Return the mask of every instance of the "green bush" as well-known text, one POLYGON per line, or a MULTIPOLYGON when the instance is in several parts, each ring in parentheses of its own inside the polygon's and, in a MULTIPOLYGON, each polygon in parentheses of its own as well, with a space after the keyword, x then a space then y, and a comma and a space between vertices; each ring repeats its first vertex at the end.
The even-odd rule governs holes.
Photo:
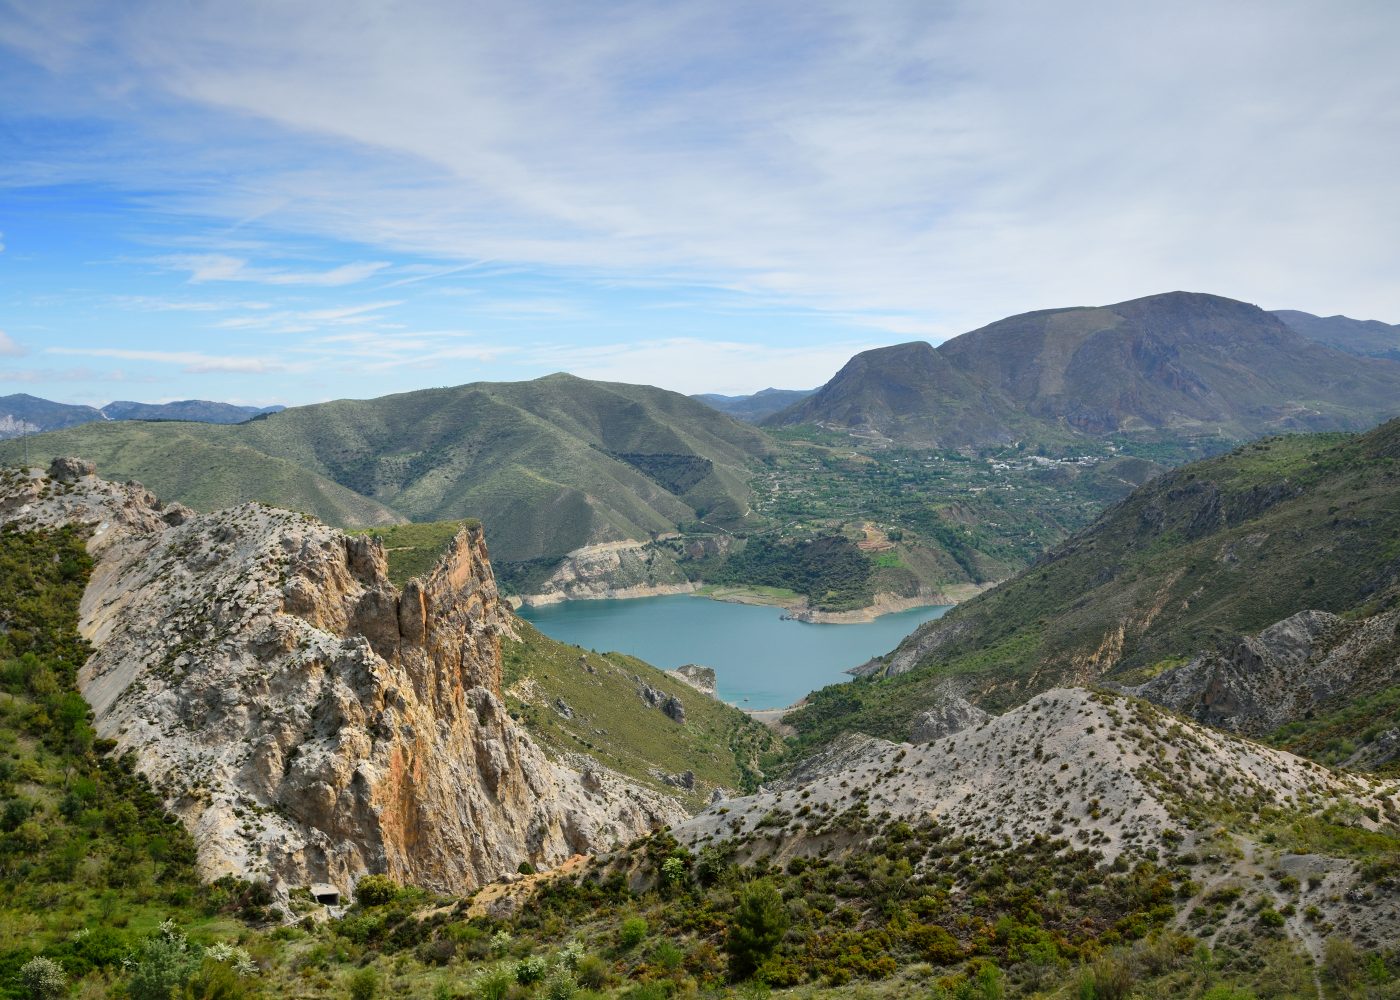
POLYGON ((180 994, 181 1000, 241 1000, 249 995, 248 985, 234 968, 223 962, 207 957, 193 974, 180 994))
POLYGON ((373 1000, 379 994, 380 978, 378 973, 373 967, 365 967, 355 971, 349 978, 347 986, 350 1000, 373 1000))
POLYGON ((726 945, 731 961, 731 968, 736 978, 749 978, 775 950, 790 922, 788 913, 781 896, 771 882, 759 879, 745 887, 741 894, 729 928, 726 945))
POLYGON ((386 875, 376 875, 372 874, 362 877, 355 887, 355 899, 363 906, 378 906, 394 902, 400 891, 399 885, 386 875))
POLYGON ((548 971, 548 964, 544 958, 539 956, 528 956, 518 961, 514 967, 514 975, 517 982, 523 986, 529 986, 543 981, 548 971))
POLYGON ((168 920, 156 934, 147 939, 130 961, 131 975, 128 985, 128 992, 132 1000, 170 1000, 172 995, 182 992, 186 983, 201 965, 200 956, 191 948, 187 938, 168 920))
POLYGON ((619 930, 619 944, 624 949, 630 949, 635 947, 645 939, 649 931, 647 921, 641 917, 632 917, 623 921, 619 930))
POLYGON ((470 985, 470 994, 478 1000, 504 1000, 510 993, 515 978, 511 971, 499 966, 494 968, 483 970, 474 977, 470 985))
POLYGON ((577 961, 576 970, 576 978, 580 985, 589 990, 600 990, 606 987, 610 978, 610 970, 608 964, 602 959, 595 955, 584 955, 577 961))
POLYGON ((579 990, 579 985, 572 976, 561 972, 549 978, 544 987, 544 993, 547 1000, 573 1000, 579 990))

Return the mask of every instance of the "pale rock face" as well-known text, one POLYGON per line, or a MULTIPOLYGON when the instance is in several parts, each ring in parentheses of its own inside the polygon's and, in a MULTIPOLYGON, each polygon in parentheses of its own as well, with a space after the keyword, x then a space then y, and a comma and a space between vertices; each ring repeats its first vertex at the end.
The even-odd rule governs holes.
POLYGON ((203 875, 267 876, 287 886, 325 881, 347 886, 371 870, 440 891, 466 891, 515 869, 522 860, 550 867, 575 854, 604 848, 684 817, 678 806, 585 761, 586 773, 548 759, 509 718, 500 697, 500 640, 512 621, 497 594, 481 530, 463 530, 434 571, 399 591, 387 580, 383 549, 375 540, 347 536, 306 516, 251 503, 205 516, 165 505, 140 486, 105 483, 86 469, 65 467, 65 482, 31 473, 0 479, 0 521, 29 525, 88 524, 96 567, 82 604, 82 629, 97 649, 80 674, 80 686, 95 710, 98 733, 137 753, 140 768, 195 835, 203 875))
POLYGON ((992 717, 959 695, 951 694, 939 699, 937 703, 916 717, 911 727, 910 742, 916 744, 928 743, 962 731, 982 725, 992 717))
MULTIPOLYGON (((1400 659, 1395 648, 1400 631, 1400 612, 1390 611, 1352 621, 1320 610, 1301 611, 1253 635, 1240 637, 1226 648, 1201 655, 1128 691, 1209 725, 1253 736, 1263 736, 1294 720, 1304 719, 1332 699, 1362 697, 1400 682, 1400 659)), ((1377 767, 1400 756, 1400 740, 1378 740, 1347 766, 1377 767)))
POLYGON ((564 556, 551 575, 537 587, 537 593, 523 596, 522 601, 529 606, 543 606, 566 600, 623 598, 689 593, 697 588, 679 567, 674 553, 647 542, 632 540, 601 542, 580 548, 564 556))

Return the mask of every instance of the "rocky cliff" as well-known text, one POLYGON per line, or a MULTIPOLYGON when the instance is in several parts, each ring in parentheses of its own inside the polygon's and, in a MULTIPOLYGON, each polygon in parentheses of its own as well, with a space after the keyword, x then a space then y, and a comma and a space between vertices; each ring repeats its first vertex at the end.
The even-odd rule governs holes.
POLYGON ((287 886, 327 880, 346 886, 370 871, 446 892, 468 890, 528 862, 545 866, 680 819, 681 809, 584 759, 553 763, 510 721, 501 701, 500 639, 511 619, 499 600, 481 530, 464 530, 432 572, 398 590, 387 579, 383 548, 370 538, 351 538, 306 516, 251 503, 203 516, 161 501, 142 487, 104 482, 82 463, 59 461, 46 475, 10 472, 0 479, 0 522, 24 525, 87 524, 96 566, 82 605, 82 630, 97 649, 80 674, 80 686, 94 709, 98 733, 135 752, 141 769, 195 834, 203 874, 265 875, 287 886))
POLYGON ((546 579, 531 588, 534 592, 521 598, 526 606, 542 606, 569 600, 642 597, 693 592, 697 587, 679 567, 675 553, 649 542, 624 540, 581 547, 568 553, 546 579))
MULTIPOLYGON (((1328 710, 1400 687, 1400 611, 1350 619, 1312 609, 1295 614, 1254 635, 1244 636, 1127 690, 1205 724, 1256 737, 1266 737, 1286 726, 1325 716, 1328 710)), ((1364 719, 1379 729, 1366 744, 1342 762, 1348 767, 1376 768, 1400 757, 1400 728, 1382 728, 1380 715, 1364 719)))

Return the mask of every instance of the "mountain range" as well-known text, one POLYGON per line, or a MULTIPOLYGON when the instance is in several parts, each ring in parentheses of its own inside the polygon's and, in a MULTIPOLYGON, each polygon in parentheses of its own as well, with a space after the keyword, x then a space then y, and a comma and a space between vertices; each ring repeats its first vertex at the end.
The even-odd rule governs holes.
POLYGON ((1361 429, 1400 411, 1400 363, 1347 353, 1298 333, 1280 318, 1252 305, 1212 295, 1174 292, 1101 307, 1044 310, 1007 318, 934 347, 918 342, 863 352, 813 395, 763 420, 765 426, 814 424, 903 443, 951 447, 1122 435, 1245 439, 1279 431, 1361 429))
POLYGON ((283 406, 255 407, 203 400, 187 400, 158 404, 123 401, 114 401, 100 408, 74 404, 64 404, 23 393, 0 397, 0 439, 59 429, 96 421, 139 420, 189 421, 224 424, 239 423, 260 415, 280 411, 283 406))
POLYGON ((733 417, 751 423, 757 423, 764 418, 799 402, 812 394, 816 390, 786 390, 769 387, 752 394, 731 396, 711 393, 695 395, 691 397, 733 417))
MULTIPOLYGON (((55 431, 30 445, 89 457, 114 476, 137 478, 163 493, 207 511, 252 498, 294 507, 347 527, 489 516, 493 552, 508 562, 559 556, 590 543, 647 538, 698 522, 732 530, 752 519, 748 481, 751 464, 774 452, 767 435, 682 395, 650 387, 597 382, 560 374, 520 383, 478 383, 363 400, 342 400, 290 409, 237 425, 104 422, 55 431)), ((20 455, 16 442, 0 445, 0 460, 14 462, 20 455)))
POLYGON ((1394 325, 1375 320, 1358 320, 1342 315, 1323 317, 1296 310, 1276 310, 1272 313, 1300 335, 1340 350, 1360 356, 1400 360, 1400 325, 1394 325))
MULTIPOLYGON (((511 583, 547 577, 568 553, 599 544, 649 541, 679 532, 721 537, 802 522, 796 500, 829 498, 830 529, 855 516, 877 518, 923 538, 929 567, 970 560, 1011 540, 966 530, 1008 520, 989 510, 969 519, 965 506, 983 502, 984 484, 934 469, 894 491, 887 485, 923 463, 879 466, 865 480, 834 447, 945 449, 969 458, 979 449, 1107 460, 1115 449, 1167 463, 1282 430, 1359 429, 1400 411, 1400 362, 1353 355, 1309 339, 1261 308, 1217 296, 1177 292, 1102 307, 1048 310, 1012 317, 933 347, 920 341, 861 353, 815 393, 772 389, 747 397, 689 397, 657 388, 590 381, 563 374, 518 383, 485 383, 297 407, 231 425, 148 418, 166 415, 218 420, 240 415, 222 404, 109 404, 110 413, 20 397, 11 419, 70 424, 27 443, 0 442, 0 462, 18 462, 32 449, 91 458, 112 476, 135 478, 202 511, 253 500, 299 509, 346 528, 479 518, 487 523, 494 553, 511 583), (868 502, 908 507, 906 492, 929 487, 957 492, 931 498, 937 508, 894 515, 868 502), (760 418, 762 410, 796 398, 781 410, 760 418), (762 425, 734 419, 716 405, 762 425), (972 544, 962 560, 952 550, 972 544)), ((1038 509, 1026 511, 1025 530, 1050 541, 1085 522, 1047 524, 1038 509)), ((921 575, 900 592, 968 581, 921 575)), ((663 553, 665 583, 683 583, 686 575, 663 553)), ((653 562, 630 586, 656 584, 653 562)), ((1067 466, 1037 473, 1036 479, 1075 472, 1067 466)))

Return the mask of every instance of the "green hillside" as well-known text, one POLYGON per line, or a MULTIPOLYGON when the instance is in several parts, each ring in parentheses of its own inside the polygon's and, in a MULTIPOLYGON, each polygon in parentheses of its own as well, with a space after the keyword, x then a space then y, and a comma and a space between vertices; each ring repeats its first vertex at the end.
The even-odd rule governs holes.
POLYGON ((103 478, 138 481, 165 499, 181 502, 200 511, 212 511, 252 500, 309 513, 328 523, 350 527, 395 524, 407 518, 292 461, 267 454, 238 440, 238 426, 174 422, 103 421, 32 436, 25 441, 0 441, 0 464, 19 465, 27 453, 35 465, 47 465, 51 457, 70 455, 92 460, 103 478))
MULTIPOLYGON (((774 447, 765 435, 685 396, 650 387, 593 382, 561 374, 521 383, 485 383, 294 408, 237 426, 107 423, 29 439, 33 454, 71 454, 94 460, 104 475, 136 478, 161 494, 204 510, 251 498, 307 511, 333 524, 352 526, 476 517, 490 525, 493 555, 507 561, 557 556, 589 542, 646 536, 695 522, 732 529, 752 521, 747 483, 752 462, 770 455, 774 447)), ((0 445, 0 462, 17 462, 24 453, 21 444, 0 445)))
POLYGON ((838 731, 859 730, 900 739, 946 678, 956 678, 985 708, 1002 709, 1056 685, 1089 683, 1102 678, 1130 681, 1308 608, 1338 613, 1367 612, 1400 580, 1400 420, 1363 435, 1294 436, 1255 442, 1220 457, 1182 467, 1142 487, 1084 531, 1052 550, 1014 578, 916 631, 879 666, 888 675, 817 691, 806 708, 789 715, 807 743, 820 743, 838 731))
POLYGON ((702 808, 717 787, 729 793, 753 791, 784 748, 772 730, 751 720, 746 714, 693 688, 666 672, 624 653, 588 651, 547 638, 527 622, 517 619, 514 624, 520 639, 503 641, 503 687, 509 708, 540 744, 556 754, 586 754, 608 767, 663 792, 680 795, 690 809, 702 808), (680 725, 657 708, 644 704, 638 692, 644 684, 682 702, 686 724, 680 725), (679 775, 690 770, 695 778, 693 791, 666 785, 661 775, 679 775))

